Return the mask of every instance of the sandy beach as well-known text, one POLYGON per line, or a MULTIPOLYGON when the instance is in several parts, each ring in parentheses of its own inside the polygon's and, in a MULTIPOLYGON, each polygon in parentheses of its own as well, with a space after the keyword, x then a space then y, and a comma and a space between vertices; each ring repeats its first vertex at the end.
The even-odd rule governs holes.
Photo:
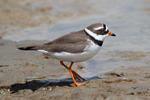
MULTIPOLYGON (((41 54, 34 52, 28 52, 20 51, 16 50, 16 46, 21 45, 11 41, 0 40, 0 49, 1 59, 0 64, 1 62, 0 69, 0 96, 1 100, 61 100, 89 100, 150 100, 150 68, 143 66, 133 66, 129 68, 120 67, 110 72, 97 75, 93 78, 87 77, 89 83, 84 86, 79 87, 75 87, 73 83, 70 78, 69 73, 61 66, 60 66, 58 61, 53 59, 48 59, 41 54), (39 79, 27 80, 27 78, 41 78, 39 79), (49 85, 44 86, 47 82, 49 85)), ((75 64, 73 69, 81 73, 85 73, 83 68, 79 68, 80 64, 75 64)), ((134 55, 134 59, 139 58, 137 55, 134 55)), ((131 58, 131 56, 128 57, 131 58)))
POLYGON ((147 0, 130 0, 122 1, 116 0, 115 2, 107 0, 95 0, 84 2, 80 0, 67 0, 63 2, 59 0, 47 0, 43 1, 39 0, 1 0, 0 3, 0 75, 0 100, 150 100, 150 58, 150 46, 148 45, 150 42, 149 27, 150 23, 146 20, 150 17, 150 7, 149 9, 150 2, 147 0), (41 53, 32 51, 23 51, 17 50, 17 47, 33 45, 38 44, 42 44, 63 35, 68 32, 79 30, 92 23, 99 22, 105 22, 110 26, 110 30, 114 31, 117 35, 117 37, 107 39, 103 47, 97 56, 86 62, 82 63, 77 63, 73 65, 73 69, 83 76, 89 82, 84 86, 76 87, 73 83, 67 70, 60 65, 58 60, 47 57, 41 53), (107 6, 112 9, 106 9, 107 6))

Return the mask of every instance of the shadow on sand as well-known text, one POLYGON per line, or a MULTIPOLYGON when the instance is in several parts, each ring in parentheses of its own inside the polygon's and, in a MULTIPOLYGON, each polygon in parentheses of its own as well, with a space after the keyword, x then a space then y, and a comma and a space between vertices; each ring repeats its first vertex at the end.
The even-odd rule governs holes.
MULTIPOLYGON (((71 78, 64 78, 62 79, 56 79, 42 80, 34 80, 24 83, 16 83, 9 86, 0 86, 0 90, 3 89, 9 89, 10 91, 10 93, 15 93, 21 90, 29 89, 30 90, 35 91, 39 89, 39 88, 51 86, 51 87, 60 86, 71 86, 71 85, 73 82, 71 78)), ((89 81, 94 80, 103 79, 97 76, 95 76, 93 77, 85 78, 85 81, 89 81)), ((80 82, 82 81, 77 81, 80 82)))
MULTIPOLYGON (((11 92, 11 93, 15 93, 19 91, 20 90, 29 89, 33 91, 35 91, 40 88, 42 87, 55 86, 71 86, 71 85, 73 82, 71 78, 65 78, 63 79, 56 79, 42 80, 34 80, 24 83, 20 83, 12 84, 9 88, 11 92)), ((101 79, 103 79, 97 76, 93 76, 95 77, 86 78, 86 81, 94 80, 101 79)))

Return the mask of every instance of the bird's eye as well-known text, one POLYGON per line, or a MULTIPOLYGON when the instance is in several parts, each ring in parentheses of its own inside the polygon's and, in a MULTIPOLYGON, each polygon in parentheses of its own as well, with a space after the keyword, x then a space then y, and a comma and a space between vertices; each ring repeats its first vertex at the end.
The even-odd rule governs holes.
POLYGON ((110 31, 108 30, 106 31, 104 32, 107 33, 110 31))

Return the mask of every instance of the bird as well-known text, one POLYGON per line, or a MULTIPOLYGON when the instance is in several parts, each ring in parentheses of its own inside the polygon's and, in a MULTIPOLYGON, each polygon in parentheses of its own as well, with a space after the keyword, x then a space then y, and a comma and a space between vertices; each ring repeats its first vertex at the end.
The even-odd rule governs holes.
POLYGON ((23 47, 18 47, 19 50, 23 50, 27 51, 32 50, 36 51, 41 52, 49 57, 54 58, 59 60, 61 65, 66 68, 69 72, 75 86, 81 86, 87 84, 88 82, 76 72, 73 69, 72 71, 72 66, 74 63, 86 61, 96 55, 102 46, 104 41, 106 37, 111 36, 116 36, 114 33, 110 32, 106 24, 102 23, 94 23, 96 24, 92 24, 83 29, 73 32, 71 32, 60 37, 56 39, 46 43, 44 43, 41 45, 35 45, 23 47), (64 62, 69 62, 70 64, 68 67, 64 62))

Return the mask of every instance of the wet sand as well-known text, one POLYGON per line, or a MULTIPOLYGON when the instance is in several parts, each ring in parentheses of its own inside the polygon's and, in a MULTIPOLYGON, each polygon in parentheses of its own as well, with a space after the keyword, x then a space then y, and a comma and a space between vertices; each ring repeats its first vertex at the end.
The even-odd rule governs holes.
MULTIPOLYGON (((70 78, 69 74, 66 69, 59 65, 59 61, 52 59, 48 59, 40 53, 34 52, 27 52, 16 50, 16 47, 22 45, 26 45, 34 43, 39 41, 34 41, 18 43, 0 39, 0 53, 1 57, 0 64, 0 96, 1 100, 61 100, 117 100, 150 100, 150 67, 141 66, 132 66, 128 68, 121 66, 117 68, 110 72, 99 74, 94 78, 86 77, 89 83, 84 86, 79 87, 75 87, 70 78), (36 77, 41 79, 25 80, 28 78, 34 78, 36 77)), ((72 68, 81 74, 86 73, 84 70, 84 66, 80 68, 80 64, 77 64, 72 68)), ((137 59, 135 56, 133 55, 133 59, 137 59)))
POLYGON ((116 2, 108 0, 88 0, 84 2, 80 0, 68 0, 64 1, 56 0, 43 0, 45 1, 37 0, 1 0, 0 3, 0 74, 0 100, 150 100, 150 59, 150 53, 149 51, 150 47, 146 45, 150 42, 149 39, 149 27, 150 23, 147 21, 150 15, 149 11, 150 11, 149 7, 150 3, 149 0, 128 0, 124 1, 116 0, 116 2), (75 87, 67 70, 60 66, 59 61, 54 59, 49 58, 38 52, 31 51, 27 52, 16 50, 17 47, 35 44, 41 44, 53 39, 62 35, 68 32, 80 29, 94 22, 103 22, 109 24, 111 30, 117 33, 117 37, 114 39, 109 39, 105 42, 104 47, 97 56, 85 64, 78 63, 73 66, 73 69, 86 78, 88 82, 85 86, 75 87), (31 78, 39 78, 37 79, 28 80, 31 78), (103 70, 107 70, 107 72, 103 72, 103 70))

